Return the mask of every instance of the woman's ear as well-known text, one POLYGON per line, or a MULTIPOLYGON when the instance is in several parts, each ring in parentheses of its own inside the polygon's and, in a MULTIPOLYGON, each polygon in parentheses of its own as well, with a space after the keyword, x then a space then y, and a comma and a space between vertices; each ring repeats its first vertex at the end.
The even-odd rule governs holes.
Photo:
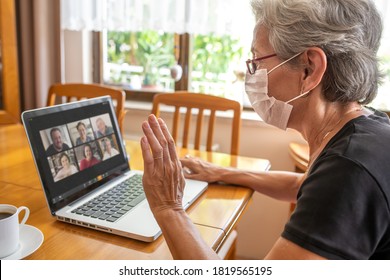
POLYGON ((308 48, 303 54, 304 64, 303 87, 304 85, 303 91, 311 90, 317 87, 321 82, 327 67, 327 59, 325 53, 321 48, 315 47, 308 48))

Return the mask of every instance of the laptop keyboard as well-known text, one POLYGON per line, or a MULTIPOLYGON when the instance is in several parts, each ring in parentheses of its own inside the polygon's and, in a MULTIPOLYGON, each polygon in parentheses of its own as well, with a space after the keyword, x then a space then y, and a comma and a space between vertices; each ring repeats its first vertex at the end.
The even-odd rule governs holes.
POLYGON ((111 222, 114 222, 128 212, 139 203, 145 199, 142 183, 142 174, 136 174, 117 186, 107 191, 95 198, 91 200, 71 212, 73 213, 111 222))

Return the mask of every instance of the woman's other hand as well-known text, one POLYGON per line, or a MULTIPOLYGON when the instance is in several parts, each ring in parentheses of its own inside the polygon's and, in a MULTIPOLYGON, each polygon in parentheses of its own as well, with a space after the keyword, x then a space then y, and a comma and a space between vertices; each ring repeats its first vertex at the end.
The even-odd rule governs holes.
POLYGON ((184 172, 185 177, 189 179, 199 180, 209 182, 215 182, 220 181, 220 173, 222 168, 211 163, 202 160, 198 158, 194 158, 188 155, 184 158, 180 159, 184 172))

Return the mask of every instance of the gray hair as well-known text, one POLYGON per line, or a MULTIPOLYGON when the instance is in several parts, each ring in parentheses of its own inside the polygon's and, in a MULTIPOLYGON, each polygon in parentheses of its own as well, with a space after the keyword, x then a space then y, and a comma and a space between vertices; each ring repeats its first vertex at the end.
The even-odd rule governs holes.
POLYGON ((380 72, 376 53, 379 47, 382 30, 382 23, 381 18, 373 2, 368 0, 252 0, 252 8, 256 18, 257 25, 263 25, 269 32, 269 40, 279 58, 286 59, 313 46, 320 47, 325 53, 327 57, 327 68, 323 78, 323 92, 326 99, 333 102, 335 101, 343 103, 354 101, 364 104, 369 104, 377 95, 378 85, 383 77, 380 72))

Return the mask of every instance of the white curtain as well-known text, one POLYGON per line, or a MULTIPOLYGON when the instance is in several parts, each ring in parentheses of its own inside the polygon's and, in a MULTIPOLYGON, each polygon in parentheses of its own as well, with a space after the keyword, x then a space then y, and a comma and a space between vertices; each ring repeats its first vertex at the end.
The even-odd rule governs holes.
MULTIPOLYGON (((79 30, 101 31, 105 29, 120 31, 132 31, 153 30, 174 33, 206 34, 210 33, 221 34, 227 34, 240 37, 247 40, 251 38, 254 25, 254 18, 250 6, 250 0, 61 0, 61 28, 68 30, 79 30)), ((383 38, 382 49, 390 47, 390 5, 388 0, 374 0, 382 15, 385 27, 383 38)))
POLYGON ((220 34, 241 35, 244 28, 247 33, 249 28, 250 37, 254 24, 254 17, 251 10, 249 0, 61 0, 61 23, 62 29, 73 30, 89 30, 100 31, 104 29, 122 31, 130 31, 153 30, 175 33, 206 34, 211 33, 220 34))
POLYGON ((390 4, 389 0, 374 0, 374 1, 378 8, 381 14, 383 22, 384 28, 382 37, 382 41, 380 51, 380 53, 390 54, 389 52, 390 46, 390 4))

